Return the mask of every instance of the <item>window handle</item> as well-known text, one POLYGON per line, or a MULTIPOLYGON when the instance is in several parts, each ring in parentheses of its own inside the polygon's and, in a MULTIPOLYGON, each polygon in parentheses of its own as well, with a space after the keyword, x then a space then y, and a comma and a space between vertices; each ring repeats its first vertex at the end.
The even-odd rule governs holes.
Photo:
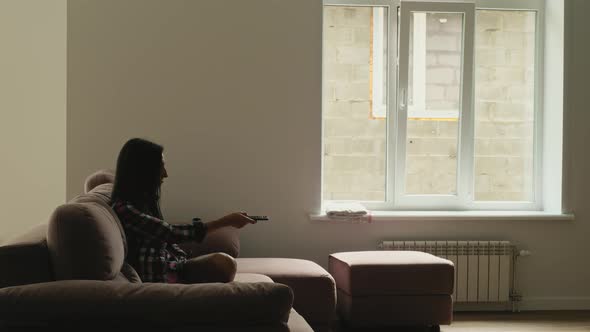
POLYGON ((400 91, 400 108, 403 110, 405 110, 407 105, 407 95, 406 90, 405 88, 401 88, 400 91))

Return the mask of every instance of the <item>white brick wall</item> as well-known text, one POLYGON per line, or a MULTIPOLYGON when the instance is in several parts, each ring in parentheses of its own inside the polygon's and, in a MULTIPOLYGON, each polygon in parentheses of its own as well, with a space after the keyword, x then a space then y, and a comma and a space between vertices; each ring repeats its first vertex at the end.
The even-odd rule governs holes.
POLYGON ((385 121, 371 118, 370 81, 370 57, 371 35, 370 24, 371 12, 370 8, 334 7, 327 7, 324 13, 325 27, 324 58, 325 74, 324 81, 326 92, 324 103, 324 199, 383 200, 385 187, 385 154, 386 142, 385 121))
POLYGON ((533 150, 534 90, 534 14, 528 12, 490 11, 478 11, 477 19, 480 24, 476 32, 476 76, 479 83, 476 88, 475 112, 476 116, 475 167, 475 198, 481 200, 522 200, 531 199, 533 178, 532 157, 533 150))
POLYGON ((462 22, 456 14, 427 14, 427 21, 426 52, 426 88, 425 97, 426 109, 434 111, 439 110, 455 110, 459 108, 459 99, 461 67, 461 38, 462 22), (442 23, 438 20, 442 18, 447 19, 446 23, 442 23))

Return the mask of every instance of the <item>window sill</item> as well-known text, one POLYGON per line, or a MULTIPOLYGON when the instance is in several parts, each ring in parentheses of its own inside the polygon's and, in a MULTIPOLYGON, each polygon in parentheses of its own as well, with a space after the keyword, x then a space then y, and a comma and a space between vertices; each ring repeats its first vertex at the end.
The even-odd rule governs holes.
MULTIPOLYGON (((483 221, 487 220, 496 221, 539 221, 543 220, 550 221, 573 221, 575 218, 574 214, 566 213, 557 213, 538 211, 371 211, 371 221, 483 221)), ((330 219, 323 211, 321 214, 309 214, 310 221, 323 222, 350 223, 345 220, 330 219)))

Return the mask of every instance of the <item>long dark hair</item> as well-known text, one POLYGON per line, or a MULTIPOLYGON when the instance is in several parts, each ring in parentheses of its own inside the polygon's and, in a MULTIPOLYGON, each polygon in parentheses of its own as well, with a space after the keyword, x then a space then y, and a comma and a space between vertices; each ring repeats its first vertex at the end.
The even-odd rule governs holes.
POLYGON ((160 196, 162 159, 163 147, 157 144, 141 138, 132 138, 124 144, 118 156, 114 186, 111 198, 113 202, 117 200, 128 202, 143 212, 159 218, 162 218, 159 202, 160 196))

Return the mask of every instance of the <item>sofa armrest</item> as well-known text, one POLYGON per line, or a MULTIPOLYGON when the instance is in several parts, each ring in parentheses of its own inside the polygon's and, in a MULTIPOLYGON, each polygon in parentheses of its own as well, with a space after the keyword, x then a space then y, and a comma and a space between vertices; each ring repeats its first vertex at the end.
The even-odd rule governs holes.
POLYGON ((201 243, 195 242, 180 243, 179 246, 187 253, 190 258, 216 252, 223 252, 235 258, 239 256, 240 247, 239 230, 232 227, 225 227, 208 234, 207 234, 201 243))
POLYGON ((58 324, 65 321, 72 324, 79 322, 143 322, 152 326, 175 326, 196 324, 201 325, 269 325, 286 326, 293 301, 293 293, 287 285, 266 282, 256 283, 240 283, 174 284, 148 283, 138 284, 123 282, 88 280, 64 280, 29 285, 9 287, 0 289, 0 324, 9 325, 17 325, 23 322, 27 324, 52 323, 58 324))
POLYGON ((52 274, 46 239, 47 224, 41 224, 32 228, 26 232, 4 243, 0 248, 0 288, 4 287, 50 281, 53 279, 52 274))

